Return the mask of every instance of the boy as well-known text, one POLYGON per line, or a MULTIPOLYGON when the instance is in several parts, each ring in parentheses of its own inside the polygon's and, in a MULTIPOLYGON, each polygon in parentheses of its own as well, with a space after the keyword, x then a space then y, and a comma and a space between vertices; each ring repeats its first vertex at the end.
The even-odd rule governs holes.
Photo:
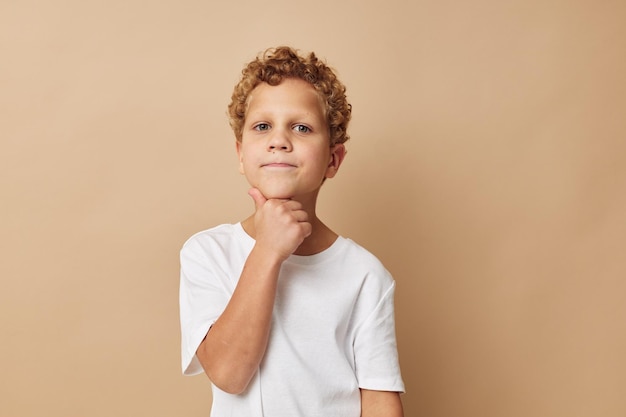
POLYGON ((211 417, 289 417, 308 416, 331 417, 398 417, 403 415, 399 393, 404 391, 397 358, 393 304, 394 280, 375 257, 352 241, 337 235, 316 216, 316 201, 322 182, 335 176, 345 157, 346 128, 351 116, 351 107, 346 100, 345 89, 331 70, 312 53, 306 58, 286 46, 269 50, 247 65, 234 91, 229 108, 230 123, 234 131, 240 171, 252 187, 249 192, 255 206, 254 214, 237 224, 227 224, 196 234, 187 241, 181 251, 181 282, 180 295, 183 372, 187 375, 205 372, 212 382, 213 398, 211 417))

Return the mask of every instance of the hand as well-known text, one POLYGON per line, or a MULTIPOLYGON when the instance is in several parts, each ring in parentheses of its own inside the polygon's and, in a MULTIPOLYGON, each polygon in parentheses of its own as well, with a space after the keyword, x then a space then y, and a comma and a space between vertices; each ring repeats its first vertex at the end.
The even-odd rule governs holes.
POLYGON ((280 260, 284 260, 292 254, 311 233, 312 227, 308 220, 308 215, 299 202, 287 199, 266 199, 258 189, 253 188, 247 193, 253 198, 255 205, 254 223, 255 227, 255 238, 258 246, 276 254, 280 260))

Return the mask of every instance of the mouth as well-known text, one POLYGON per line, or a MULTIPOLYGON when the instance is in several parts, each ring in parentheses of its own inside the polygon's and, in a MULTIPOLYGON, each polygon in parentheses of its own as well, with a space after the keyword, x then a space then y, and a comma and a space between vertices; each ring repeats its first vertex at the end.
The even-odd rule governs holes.
POLYGON ((287 163, 281 162, 271 162, 273 163, 269 163, 261 165, 261 167, 270 168, 293 168, 296 166, 295 165, 287 163))

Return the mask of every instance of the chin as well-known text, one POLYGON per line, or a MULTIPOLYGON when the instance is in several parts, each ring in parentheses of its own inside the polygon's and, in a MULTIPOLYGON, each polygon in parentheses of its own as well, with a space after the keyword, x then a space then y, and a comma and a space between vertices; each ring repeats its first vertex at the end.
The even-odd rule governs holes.
POLYGON ((251 185, 258 189, 263 195, 267 199, 287 199, 292 198, 293 194, 289 188, 285 187, 256 185, 251 185))
POLYGON ((273 192, 262 192, 266 199, 292 199, 293 195, 289 193, 273 192))
POLYGON ((256 187, 259 189, 266 199, 297 199, 297 197, 305 197, 313 192, 301 189, 297 187, 282 186, 268 186, 262 187, 256 187))

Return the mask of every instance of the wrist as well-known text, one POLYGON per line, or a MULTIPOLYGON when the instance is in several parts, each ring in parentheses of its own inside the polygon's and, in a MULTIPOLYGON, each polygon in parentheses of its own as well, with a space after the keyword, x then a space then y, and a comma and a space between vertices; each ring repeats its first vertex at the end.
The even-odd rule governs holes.
POLYGON ((251 258, 260 266, 264 266, 268 268, 272 268, 275 267, 279 268, 282 264, 289 256, 289 254, 283 254, 270 247, 268 247, 258 242, 254 246, 249 256, 249 260, 251 258))

